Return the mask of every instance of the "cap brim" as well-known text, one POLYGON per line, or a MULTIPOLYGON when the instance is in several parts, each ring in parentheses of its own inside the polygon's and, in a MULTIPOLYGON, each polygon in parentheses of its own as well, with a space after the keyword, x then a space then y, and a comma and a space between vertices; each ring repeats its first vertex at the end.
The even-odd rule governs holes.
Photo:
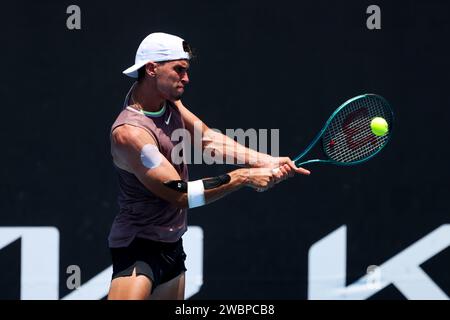
POLYGON ((145 64, 149 62, 150 61, 144 61, 146 62, 141 62, 130 67, 123 71, 122 73, 130 77, 134 78, 138 78, 138 69, 139 69, 145 65, 145 64))

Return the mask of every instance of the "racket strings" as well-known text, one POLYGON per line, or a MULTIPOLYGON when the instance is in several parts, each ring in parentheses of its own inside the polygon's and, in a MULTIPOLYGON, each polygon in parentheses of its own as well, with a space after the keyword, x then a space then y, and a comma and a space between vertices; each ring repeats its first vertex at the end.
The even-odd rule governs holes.
POLYGON ((381 116, 377 113, 370 114, 369 111, 375 111, 375 108, 369 104, 367 108, 361 101, 357 101, 354 105, 345 112, 341 112, 338 121, 335 121, 334 133, 336 132, 337 139, 340 143, 336 144, 339 148, 334 147, 329 148, 330 154, 334 154, 334 156, 337 161, 346 162, 356 161, 368 156, 382 147, 384 141, 387 137, 377 137, 371 133, 370 126, 370 120, 376 116, 381 116), (348 121, 350 115, 355 114, 355 112, 360 113, 350 121, 348 121))
POLYGON ((323 148, 325 152, 332 160, 340 162, 347 163, 358 161, 368 157, 381 149, 388 140, 389 134, 380 137, 373 134, 370 127, 371 120, 375 117, 382 117, 387 121, 390 129, 393 120, 390 110, 385 101, 378 97, 373 95, 363 97, 350 103, 343 108, 334 116, 322 138, 323 148))

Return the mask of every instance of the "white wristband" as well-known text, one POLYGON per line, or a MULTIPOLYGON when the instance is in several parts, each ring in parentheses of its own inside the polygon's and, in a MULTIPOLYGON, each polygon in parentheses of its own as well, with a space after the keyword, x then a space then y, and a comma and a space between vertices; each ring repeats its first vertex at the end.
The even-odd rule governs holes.
POLYGON ((187 194, 188 196, 188 202, 189 208, 193 208, 205 205, 204 185, 202 180, 196 180, 198 181, 188 182, 187 194))

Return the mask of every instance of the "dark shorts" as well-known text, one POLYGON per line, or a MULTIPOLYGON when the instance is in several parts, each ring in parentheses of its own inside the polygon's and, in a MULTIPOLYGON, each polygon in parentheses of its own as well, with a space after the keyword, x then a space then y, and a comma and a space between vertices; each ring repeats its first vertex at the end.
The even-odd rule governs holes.
POLYGON ((161 284, 171 280, 187 270, 185 266, 186 255, 183 249, 182 238, 174 243, 168 243, 158 242, 140 238, 135 238, 131 244, 127 247, 121 248, 110 248, 113 265, 113 271, 112 280, 118 277, 131 276, 136 267, 136 275, 146 275, 152 282, 152 290, 161 284))

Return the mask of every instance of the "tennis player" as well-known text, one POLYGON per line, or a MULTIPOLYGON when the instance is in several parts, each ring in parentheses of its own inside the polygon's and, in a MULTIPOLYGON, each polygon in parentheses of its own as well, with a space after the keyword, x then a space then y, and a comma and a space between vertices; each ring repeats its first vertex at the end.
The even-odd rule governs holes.
POLYGON ((308 175, 309 171, 298 167, 287 157, 274 157, 249 149, 230 138, 211 129, 183 105, 180 99, 189 81, 188 72, 192 52, 188 44, 179 37, 164 33, 152 33, 142 41, 136 53, 135 64, 123 72, 128 76, 137 79, 126 96, 124 107, 111 128, 111 151, 115 170, 118 174, 119 188, 118 200, 120 211, 114 220, 108 240, 113 262, 113 273, 108 299, 184 299, 185 277, 185 254, 182 243, 182 236, 187 228, 187 209, 206 205, 244 187, 265 191, 277 183, 296 174, 308 175), (186 163, 173 160, 172 152, 176 143, 171 140, 172 133, 178 129, 186 129, 194 137, 196 129, 202 138, 202 148, 244 164, 241 168, 219 176, 190 181, 186 163))

